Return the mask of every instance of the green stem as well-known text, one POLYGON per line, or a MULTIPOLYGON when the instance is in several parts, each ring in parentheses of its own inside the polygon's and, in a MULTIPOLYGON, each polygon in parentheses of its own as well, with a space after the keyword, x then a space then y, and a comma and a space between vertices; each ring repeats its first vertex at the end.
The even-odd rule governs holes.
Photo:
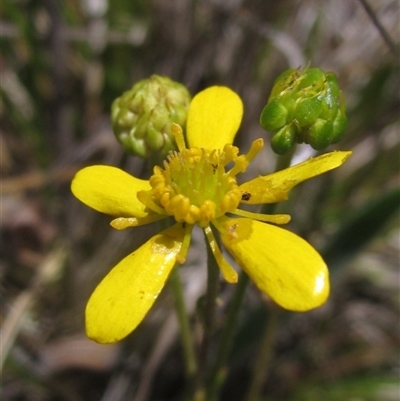
POLYGON ((262 342, 258 353, 258 357, 254 368, 254 372, 247 395, 245 399, 247 401, 257 401, 261 399, 260 394, 261 396, 262 387, 264 383, 270 367, 270 363, 273 354, 272 347, 278 327, 279 310, 274 307, 271 310, 262 342))
POLYGON ((295 145, 285 154, 278 157, 276 162, 275 171, 277 172, 286 168, 290 166, 293 156, 297 148, 297 146, 295 145))
POLYGON ((213 253, 206 239, 207 247, 207 266, 208 270, 207 285, 207 290, 205 298, 204 321, 204 329, 202 341, 200 348, 199 361, 199 371, 197 384, 194 399, 196 401, 206 401, 205 383, 208 357, 211 339, 214 332, 215 322, 215 308, 219 285, 219 270, 213 253))
MULTIPOLYGON (((180 334, 183 350, 186 376, 188 381, 189 393, 193 388, 194 383, 198 373, 198 366, 197 364, 195 347, 190 326, 190 317, 186 310, 184 294, 182 283, 180 277, 177 263, 172 270, 169 280, 169 284, 174 298, 174 305, 179 327, 180 334)), ((165 229, 167 221, 161 220, 158 224, 161 232, 161 230, 165 229)))
POLYGON ((178 268, 176 267, 172 270, 169 281, 174 298, 174 303, 179 325, 180 329, 181 338, 184 354, 185 366, 186 374, 190 384, 193 380, 193 379, 197 373, 197 364, 193 340, 190 328, 189 316, 186 310, 185 305, 184 294, 178 268))
POLYGON ((227 318, 220 342, 220 345, 215 362, 211 370, 210 379, 208 387, 208 395, 207 400, 212 401, 217 400, 219 390, 225 376, 225 364, 234 336, 241 307, 249 281, 249 277, 243 271, 240 275, 239 280, 234 292, 229 309, 227 318))
POLYGON ((215 322, 216 300, 218 295, 219 281, 219 270, 213 253, 207 241, 207 266, 208 270, 207 287, 207 291, 205 301, 204 331, 204 333, 201 350, 200 360, 203 360, 202 367, 205 368, 206 366, 207 355, 210 345, 210 341, 214 331, 215 322))

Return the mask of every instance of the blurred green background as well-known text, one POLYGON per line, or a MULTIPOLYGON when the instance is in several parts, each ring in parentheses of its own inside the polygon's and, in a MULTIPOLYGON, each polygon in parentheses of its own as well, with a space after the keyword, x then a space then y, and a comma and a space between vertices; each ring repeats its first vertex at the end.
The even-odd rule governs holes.
MULTIPOLYGON (((70 193, 69 183, 77 170, 92 163, 119 166, 137 176, 148 178, 150 172, 143 160, 125 155, 112 134, 110 119, 111 101, 138 81, 154 73, 167 76, 186 85, 193 94, 212 84, 228 85, 241 95, 245 105, 245 116, 235 144, 246 150, 257 137, 271 138, 259 126, 258 120, 274 80, 284 69, 310 65, 335 72, 347 100, 349 124, 342 142, 328 149, 353 150, 353 156, 342 168, 296 187, 288 201, 278 205, 278 211, 293 215, 289 228, 309 240, 324 256, 331 270, 332 292, 329 302, 318 310, 303 314, 281 312, 270 365, 265 371, 264 401, 396 401, 400 399, 399 374, 399 203, 399 80, 399 3, 395 0, 370 0, 373 12, 392 41, 388 45, 360 1, 274 0, 3 0, 0 12, 1 67, 0 142, 1 187, 1 284, 2 353, 1 398, 5 401, 134 401, 181 400, 184 384, 182 356, 170 291, 166 288, 141 326, 121 344, 102 346, 85 339, 83 313, 90 292, 113 265, 156 232, 154 225, 116 233, 109 226, 109 219, 80 204, 70 193)), ((220 401, 243 401, 268 315, 269 303, 252 285, 248 290, 220 396, 220 401)), ((203 238, 196 232, 187 264, 180 270, 195 334, 201 332, 196 304, 203 293, 206 279, 203 238)), ((231 295, 233 287, 221 281, 214 349, 217 345, 231 295)), ((274 171, 277 158, 267 145, 247 174, 254 176, 274 171)), ((296 163, 316 154, 305 146, 299 146, 292 160, 296 163)))

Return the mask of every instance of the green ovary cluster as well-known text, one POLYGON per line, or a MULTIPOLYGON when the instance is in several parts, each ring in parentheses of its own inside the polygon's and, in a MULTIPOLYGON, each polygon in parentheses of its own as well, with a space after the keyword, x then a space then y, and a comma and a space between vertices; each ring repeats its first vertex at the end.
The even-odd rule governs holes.
POLYGON ((153 158, 157 161, 163 160, 170 150, 176 149, 173 135, 171 131, 171 123, 176 123, 185 126, 191 97, 188 91, 183 85, 168 78, 152 74, 150 78, 139 81, 129 90, 125 92, 112 103, 112 123, 114 133, 117 139, 128 153, 145 158, 153 158))
POLYGON ((232 146, 227 152, 218 150, 209 151, 204 149, 195 148, 185 149, 178 153, 173 151, 164 163, 164 169, 155 166, 154 173, 150 180, 152 199, 156 205, 165 210, 166 214, 173 216, 179 222, 185 222, 189 224, 198 224, 202 227, 208 226, 210 221, 236 209, 241 199, 241 192, 234 177, 225 171, 225 167, 233 158, 235 148, 232 146))

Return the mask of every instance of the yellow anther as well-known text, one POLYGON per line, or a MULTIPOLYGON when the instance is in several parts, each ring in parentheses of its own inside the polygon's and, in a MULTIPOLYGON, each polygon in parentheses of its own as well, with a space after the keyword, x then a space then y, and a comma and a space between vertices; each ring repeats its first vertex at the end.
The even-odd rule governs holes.
POLYGON ((264 142, 262 138, 256 139, 258 140, 253 141, 250 149, 246 156, 247 161, 250 163, 254 158, 260 151, 264 146, 264 142))
POLYGON ((233 177, 240 173, 241 173, 245 172, 247 168, 249 163, 245 155, 242 155, 234 159, 234 162, 235 164, 232 169, 228 172, 229 176, 233 177))
POLYGON ((170 201, 165 205, 165 209, 167 212, 167 213, 171 215, 175 215, 175 211, 179 208, 181 201, 184 196, 180 194, 179 194, 171 197, 170 201))
POLYGON ((239 150, 237 147, 230 144, 226 144, 223 149, 224 156, 224 160, 223 161, 225 166, 227 164, 236 158, 238 154, 239 150))
POLYGON ((182 129, 181 126, 175 123, 172 123, 171 128, 172 134, 173 134, 178 148, 181 153, 186 147, 182 129))
POLYGON ((150 191, 139 191, 138 190, 137 195, 138 200, 151 210, 157 213, 162 215, 166 214, 164 209, 159 206, 153 201, 152 196, 152 192, 150 191))
POLYGON ((190 204, 190 200, 186 197, 183 196, 179 199, 178 206, 175 208, 174 215, 177 221, 185 221, 185 218, 189 211, 190 204))
POLYGON ((259 138, 253 142, 249 151, 246 155, 242 155, 235 158, 234 161, 235 165, 233 167, 228 173, 231 177, 233 177, 240 173, 241 173, 245 172, 249 164, 264 146, 264 142, 263 139, 259 138))
POLYGON ((160 172, 156 172, 153 176, 151 176, 149 181, 151 186, 152 187, 154 188, 161 184, 164 185, 165 185, 165 180, 163 176, 162 176, 160 172))
POLYGON ((204 223, 209 222, 213 219, 215 218, 215 216, 216 206, 214 202, 210 200, 207 200, 201 205, 200 210, 201 225, 204 226, 204 223))
POLYGON ((193 224, 198 221, 200 220, 200 208, 194 205, 190 205, 189 210, 186 216, 185 221, 189 224, 193 224))
POLYGON ((236 190, 238 191, 231 191, 224 195, 220 206, 221 212, 225 213, 234 209, 236 209, 240 202, 241 196, 240 190, 236 190))
POLYGON ((166 208, 166 206, 170 201, 171 197, 171 193, 166 191, 161 195, 160 200, 160 202, 163 207, 166 208))
POLYGON ((198 160, 198 158, 202 156, 202 150, 199 148, 196 147, 192 148, 186 149, 184 153, 183 152, 183 156, 188 157, 188 161, 189 159, 192 164, 195 160, 195 159, 198 160))

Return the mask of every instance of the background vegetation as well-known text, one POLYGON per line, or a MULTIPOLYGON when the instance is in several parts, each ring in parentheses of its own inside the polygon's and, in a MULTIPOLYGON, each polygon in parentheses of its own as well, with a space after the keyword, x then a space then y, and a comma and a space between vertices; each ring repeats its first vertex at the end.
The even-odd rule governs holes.
MULTIPOLYGON (((155 226, 115 233, 109 226, 109 219, 80 204, 70 193, 69 184, 75 172, 86 164, 108 164, 118 166, 138 176, 150 176, 143 160, 126 156, 114 138, 110 126, 110 103, 139 80, 155 73, 168 76, 187 85, 193 95, 208 85, 221 84, 231 86, 244 100, 246 114, 236 143, 246 149, 254 138, 270 136, 259 127, 258 118, 276 76, 285 69, 309 64, 336 72, 347 100, 349 123, 344 140, 331 149, 353 150, 354 156, 338 170, 300 186, 278 210, 292 214, 290 229, 303 236, 324 254, 332 273, 332 296, 324 307, 306 314, 280 313, 270 363, 265 369, 264 401, 394 401, 399 399, 399 138, 399 59, 396 42, 399 38, 399 3, 394 0, 371 0, 373 14, 385 29, 380 31, 361 1, 313 0, 133 0, 3 0, 1 10, 1 106, 0 111, 2 330, 2 400, 7 401, 148 401, 181 399, 184 378, 181 351, 170 291, 166 287, 155 307, 137 331, 121 344, 101 346, 86 339, 83 324, 84 306, 93 288, 114 264, 153 234, 155 226)), ((238 332, 230 354, 226 381, 221 392, 221 401, 243 401, 269 312, 269 303, 254 287, 248 289, 238 332)), ((196 334, 200 330, 198 300, 204 291, 206 269, 201 231, 195 238, 188 265, 180 269, 196 334)), ((221 282, 216 341, 223 324, 233 287, 221 282)), ((273 171, 277 157, 266 147, 250 175, 273 171)), ((295 163, 311 156, 309 148, 299 147, 294 159, 295 163)))

